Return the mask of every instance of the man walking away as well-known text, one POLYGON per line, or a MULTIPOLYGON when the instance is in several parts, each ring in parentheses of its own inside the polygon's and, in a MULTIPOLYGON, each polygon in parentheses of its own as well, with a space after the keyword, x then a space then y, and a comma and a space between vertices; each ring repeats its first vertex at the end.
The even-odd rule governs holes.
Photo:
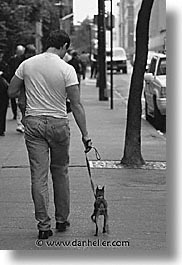
POLYGON ((6 117, 9 100, 8 93, 8 85, 9 85, 5 79, 3 77, 1 73, 0 74, 0 136, 5 136, 6 126, 6 117))
POLYGON ((92 77, 96 78, 97 76, 97 54, 95 53, 91 55, 91 73, 90 78, 94 78, 92 77))
POLYGON ((80 60, 77 52, 75 51, 73 51, 72 54, 72 59, 68 61, 69 64, 73 66, 76 72, 79 84, 79 88, 80 86, 81 79, 82 67, 81 60, 80 60))
POLYGON ((82 65, 82 71, 83 81, 86 77, 87 65, 88 65, 90 61, 89 62, 89 57, 88 56, 85 52, 84 50, 80 56, 80 58, 82 65))
POLYGON ((82 136, 82 140, 88 152, 91 147, 91 141, 89 138, 86 123, 85 111, 80 101, 80 98, 77 75, 73 67, 62 60, 70 44, 70 39, 65 31, 61 30, 52 32, 47 40, 47 49, 45 53, 37 55, 26 60, 19 66, 9 86, 9 97, 15 97, 20 90, 23 83, 25 83, 26 103, 26 109, 24 122, 25 126, 25 141, 29 157, 31 173, 32 191, 32 195, 35 207, 35 216, 38 222, 38 239, 46 239, 52 235, 51 224, 51 220, 48 213, 49 196, 48 191, 48 181, 49 161, 50 159, 50 170, 52 175, 54 194, 56 229, 60 232, 65 231, 69 225, 68 218, 70 207, 70 197, 68 171, 70 134, 69 123, 66 108, 66 96, 70 99, 73 114, 82 136))
MULTIPOLYGON (((8 64, 4 72, 4 76, 8 82, 10 82, 15 73, 16 70, 20 64, 23 60, 23 57, 25 49, 24 46, 20 45, 19 45, 16 47, 16 51, 14 55, 10 57, 9 61, 7 62, 8 64)), ((11 101, 11 106, 13 114, 13 119, 17 120, 17 105, 16 98, 12 98, 11 101)))
POLYGON ((9 104, 8 89, 9 84, 6 80, 3 75, 4 73, 4 69, 6 69, 6 64, 4 60, 3 59, 4 54, 3 53, 0 49, 0 136, 5 136, 6 126, 6 117, 8 105, 9 104))

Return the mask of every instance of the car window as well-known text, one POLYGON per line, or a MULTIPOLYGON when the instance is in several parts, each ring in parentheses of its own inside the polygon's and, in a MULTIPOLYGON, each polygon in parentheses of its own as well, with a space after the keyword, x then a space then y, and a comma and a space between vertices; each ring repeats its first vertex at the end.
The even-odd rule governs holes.
POLYGON ((166 75, 166 58, 162 58, 159 62, 157 73, 157 75, 166 75))
POLYGON ((153 58, 151 61, 150 68, 149 66, 149 71, 147 72, 154 74, 157 60, 155 59, 157 58, 153 58))

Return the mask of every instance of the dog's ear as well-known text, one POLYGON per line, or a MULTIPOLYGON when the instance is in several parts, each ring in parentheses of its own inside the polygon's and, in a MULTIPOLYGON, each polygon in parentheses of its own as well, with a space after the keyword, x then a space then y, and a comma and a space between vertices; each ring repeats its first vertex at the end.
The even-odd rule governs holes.
POLYGON ((104 191, 105 187, 104 185, 102 188, 102 191, 104 191))

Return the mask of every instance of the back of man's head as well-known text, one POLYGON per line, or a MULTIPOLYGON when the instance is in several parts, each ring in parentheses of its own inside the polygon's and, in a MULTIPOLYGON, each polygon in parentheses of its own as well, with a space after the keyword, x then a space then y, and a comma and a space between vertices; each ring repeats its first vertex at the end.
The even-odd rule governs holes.
POLYGON ((51 32, 47 39, 46 44, 46 49, 51 48, 49 47, 53 47, 57 49, 61 49, 59 48, 62 47, 66 44, 67 44, 66 48, 68 49, 70 45, 70 39, 68 34, 63 30, 58 30, 51 32))

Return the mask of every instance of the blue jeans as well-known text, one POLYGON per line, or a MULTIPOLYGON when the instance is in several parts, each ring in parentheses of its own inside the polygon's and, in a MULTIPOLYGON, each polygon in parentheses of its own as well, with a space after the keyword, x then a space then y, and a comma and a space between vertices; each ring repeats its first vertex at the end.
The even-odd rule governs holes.
POLYGON ((42 231, 50 230, 51 224, 51 220, 48 214, 49 195, 48 190, 48 180, 49 164, 52 177, 54 194, 55 214, 56 222, 63 222, 67 220, 69 213, 70 203, 69 180, 68 174, 69 156, 70 132, 69 123, 67 119, 60 119, 47 116, 36 116, 38 117, 29 116, 24 118, 25 132, 25 141, 28 152, 30 165, 32 189, 32 196, 35 208, 35 217, 38 222, 38 229, 42 231))

